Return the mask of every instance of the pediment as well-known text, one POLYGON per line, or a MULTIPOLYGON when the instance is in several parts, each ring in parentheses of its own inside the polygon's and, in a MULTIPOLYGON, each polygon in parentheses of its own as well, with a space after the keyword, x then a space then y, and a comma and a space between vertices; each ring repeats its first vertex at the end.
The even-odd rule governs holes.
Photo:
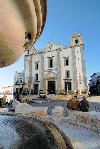
POLYGON ((53 73, 48 73, 46 76, 46 78, 55 78, 57 76, 53 73))

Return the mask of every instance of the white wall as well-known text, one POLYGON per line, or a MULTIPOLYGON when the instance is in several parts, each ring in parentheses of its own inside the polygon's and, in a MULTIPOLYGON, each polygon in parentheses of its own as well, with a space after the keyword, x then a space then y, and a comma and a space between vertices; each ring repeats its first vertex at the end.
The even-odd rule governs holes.
MULTIPOLYGON (((70 75, 69 79, 72 79, 72 53, 70 48, 68 49, 62 49, 60 57, 61 65, 61 83, 62 89, 65 89, 65 84, 63 79, 65 79, 66 78, 65 73, 65 71, 70 71, 70 75), (64 65, 64 61, 66 59, 62 57, 68 57, 69 55, 69 65, 67 66, 64 65)), ((72 85, 72 84, 71 83, 71 85, 72 85)))

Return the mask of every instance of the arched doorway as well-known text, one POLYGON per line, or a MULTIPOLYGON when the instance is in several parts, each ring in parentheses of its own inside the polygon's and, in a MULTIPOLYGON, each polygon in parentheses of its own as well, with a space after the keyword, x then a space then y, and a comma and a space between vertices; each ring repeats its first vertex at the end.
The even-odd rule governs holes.
POLYGON ((55 91, 57 87, 57 83, 56 74, 52 72, 51 72, 47 74, 46 77, 46 89, 48 94, 55 94, 55 91))

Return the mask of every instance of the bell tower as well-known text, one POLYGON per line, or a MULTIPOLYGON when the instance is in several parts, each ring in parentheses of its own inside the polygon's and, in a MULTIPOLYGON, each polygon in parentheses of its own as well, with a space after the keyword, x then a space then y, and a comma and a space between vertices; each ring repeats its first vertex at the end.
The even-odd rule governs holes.
POLYGON ((84 46, 82 38, 82 33, 81 35, 77 33, 75 33, 71 38, 71 43, 72 53, 73 69, 73 76, 74 80, 73 78, 74 82, 73 80, 75 90, 82 90, 80 91, 85 90, 87 89, 87 84, 86 69, 85 65, 84 50, 84 46))
POLYGON ((81 33, 81 35, 77 33, 73 33, 75 34, 70 38, 71 40, 71 46, 76 46, 74 45, 78 46, 77 45, 83 44, 82 35, 81 33))

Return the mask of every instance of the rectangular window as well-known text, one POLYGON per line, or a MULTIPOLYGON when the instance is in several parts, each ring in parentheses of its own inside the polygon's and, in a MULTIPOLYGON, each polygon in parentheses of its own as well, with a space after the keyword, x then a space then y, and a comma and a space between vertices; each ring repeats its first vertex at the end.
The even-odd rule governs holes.
POLYGON ((17 78, 17 84, 19 84, 20 80, 21 79, 17 78))
POLYGON ((27 54, 29 54, 29 50, 28 49, 27 54))
POLYGON ((38 68, 38 63, 35 62, 35 70, 39 69, 38 68))
POLYGON ((70 76, 70 71, 66 71, 66 78, 69 78, 70 76))
POLYGON ((50 67, 52 67, 52 59, 50 59, 50 67))
POLYGON ((100 83, 99 78, 96 83, 98 86, 100 83))
POLYGON ((48 60, 49 68, 52 68, 53 66, 53 58, 49 58, 48 60))
POLYGON ((36 77, 36 81, 38 81, 38 74, 35 74, 36 77))
POLYGON ((69 57, 67 57, 66 59, 65 57, 64 64, 66 66, 70 65, 69 64, 69 57))

